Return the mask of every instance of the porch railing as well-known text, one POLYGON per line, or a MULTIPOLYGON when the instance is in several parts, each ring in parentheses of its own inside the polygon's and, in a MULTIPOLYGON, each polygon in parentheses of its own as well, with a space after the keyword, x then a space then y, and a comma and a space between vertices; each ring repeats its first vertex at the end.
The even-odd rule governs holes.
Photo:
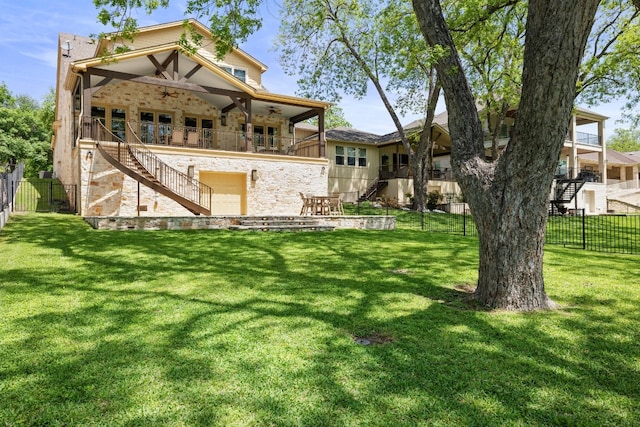
POLYGON ((576 132, 576 141, 581 144, 596 146, 600 146, 600 140, 598 136, 598 135, 586 133, 584 132, 576 132))
POLYGON ((272 135, 254 134, 251 141, 247 141, 246 132, 241 132, 218 129, 175 125, 167 123, 141 122, 128 122, 129 130, 144 144, 151 145, 166 145, 193 148, 229 151, 244 151, 263 152, 279 154, 289 154, 294 143, 293 138, 272 135))
POLYGON ((607 192, 612 192, 616 191, 640 189, 640 183, 635 180, 623 181, 611 179, 612 180, 608 180, 607 187, 607 192))

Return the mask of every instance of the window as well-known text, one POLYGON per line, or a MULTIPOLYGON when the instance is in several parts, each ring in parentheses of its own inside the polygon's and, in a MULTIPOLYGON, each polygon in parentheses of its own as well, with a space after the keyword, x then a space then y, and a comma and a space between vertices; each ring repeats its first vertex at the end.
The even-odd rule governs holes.
POLYGON ((222 70, 223 69, 230 74, 234 75, 235 77, 244 82, 246 82, 246 70, 233 68, 231 67, 225 66, 221 66, 222 70))
POLYGON ((355 166, 356 164, 356 148, 354 147, 347 147, 347 164, 350 166, 355 166))
POLYGON ((505 139, 507 138, 511 138, 513 134, 513 132, 514 126, 503 123, 500 127, 499 134, 499 138, 505 139))
POLYGON ((141 111, 139 115, 140 117, 140 138, 144 143, 155 144, 163 144, 167 143, 167 137, 171 134, 173 114, 159 112, 141 111))
POLYGON ((234 69, 233 74, 233 75, 239 79, 244 82, 246 82, 246 71, 244 70, 234 69))
POLYGON ((185 117, 184 119, 184 123, 185 127, 192 128, 197 128, 198 126, 198 119, 195 117, 185 117))
POLYGON ((336 149, 335 164, 338 165, 343 165, 365 167, 367 166, 366 148, 347 147, 341 146, 336 146, 335 151, 336 149), (346 164, 345 161, 345 156, 346 158, 346 164))
POLYGON ((126 110, 123 108, 96 106, 91 106, 91 116, 99 120, 116 138, 110 137, 113 141, 118 139, 125 140, 126 136, 126 110))
POLYGON ((367 165, 366 153, 366 149, 364 148, 358 148, 358 166, 362 167, 366 167, 367 165))
POLYGON ((335 161, 336 165, 344 165, 344 147, 340 146, 336 146, 336 156, 335 161))

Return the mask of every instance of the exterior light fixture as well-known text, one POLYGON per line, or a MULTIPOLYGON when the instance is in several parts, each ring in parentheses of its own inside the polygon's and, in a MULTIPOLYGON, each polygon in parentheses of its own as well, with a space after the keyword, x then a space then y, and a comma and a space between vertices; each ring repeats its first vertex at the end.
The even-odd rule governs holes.
POLYGON ((187 175, 189 178, 193 178, 194 176, 194 165, 189 165, 187 171, 187 175))
POLYGON ((93 152, 90 150, 89 150, 86 155, 86 159, 90 159, 89 160, 93 159, 93 152))
POLYGON ((256 181, 259 179, 258 171, 256 169, 252 169, 254 170, 251 170, 251 180, 255 182, 256 181))
POLYGON ((221 123, 222 126, 226 126, 227 124, 227 119, 226 115, 222 114, 224 115, 221 115, 220 119, 221 123))
POLYGON ((289 121, 289 133, 292 134, 294 133, 294 123, 291 121, 289 121))

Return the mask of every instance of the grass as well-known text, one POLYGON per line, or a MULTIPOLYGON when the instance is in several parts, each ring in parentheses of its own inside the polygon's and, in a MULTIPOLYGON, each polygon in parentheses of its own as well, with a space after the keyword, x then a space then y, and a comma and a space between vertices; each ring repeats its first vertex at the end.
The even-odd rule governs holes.
MULTIPOLYGON (((640 215, 624 215, 549 216, 545 238, 546 244, 557 244, 574 248, 583 248, 591 251, 617 253, 640 254, 640 215)), ((345 204, 345 212, 349 215, 395 215, 398 228, 436 232, 454 233, 459 235, 478 236, 471 214, 466 215, 443 213, 422 213, 405 209, 399 209, 374 207, 366 203, 359 207, 353 204, 345 204)))
POLYGON ((640 420, 640 268, 637 256, 607 255, 547 246, 545 264, 548 294, 563 307, 556 311, 521 314, 468 309, 466 288, 476 280, 477 242, 472 238, 400 229, 392 232, 342 230, 329 233, 249 233, 221 231, 95 231, 75 216, 30 214, 13 216, 0 235, 0 426, 46 425, 155 426, 211 425, 230 426, 343 426, 556 425, 637 426, 640 420), (357 345, 357 338, 369 338, 374 345, 357 345))

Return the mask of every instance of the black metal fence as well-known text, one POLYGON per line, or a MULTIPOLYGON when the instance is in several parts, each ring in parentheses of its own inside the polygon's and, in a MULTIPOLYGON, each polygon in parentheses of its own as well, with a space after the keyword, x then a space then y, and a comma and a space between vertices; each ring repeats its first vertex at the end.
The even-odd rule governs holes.
POLYGON ((18 182, 18 187, 15 194, 13 210, 19 212, 62 212, 75 213, 77 209, 77 190, 76 185, 70 185, 60 184, 56 179, 27 179, 18 182))
POLYGON ((547 223, 546 244, 559 244, 565 246, 600 252, 634 254, 640 254, 640 216, 636 215, 613 214, 601 215, 585 215, 585 210, 576 210, 576 215, 550 216, 547 223))
MULTIPOLYGON (((640 215, 586 215, 584 210, 576 210, 574 215, 554 216, 550 215, 548 219, 545 240, 547 244, 560 245, 565 247, 610 253, 640 254, 640 215)), ((456 204, 442 205, 438 210, 427 212, 418 212, 405 209, 396 209, 392 207, 374 207, 367 203, 352 205, 345 204, 345 213, 350 214, 373 215, 395 215, 397 228, 412 229, 433 232, 456 234, 467 236, 477 236, 476 226, 470 213, 465 204, 456 204)))
POLYGON ((8 165, 3 168, 0 168, 0 215, 4 215, 12 210, 18 185, 24 174, 24 167, 23 163, 18 165, 8 165))

